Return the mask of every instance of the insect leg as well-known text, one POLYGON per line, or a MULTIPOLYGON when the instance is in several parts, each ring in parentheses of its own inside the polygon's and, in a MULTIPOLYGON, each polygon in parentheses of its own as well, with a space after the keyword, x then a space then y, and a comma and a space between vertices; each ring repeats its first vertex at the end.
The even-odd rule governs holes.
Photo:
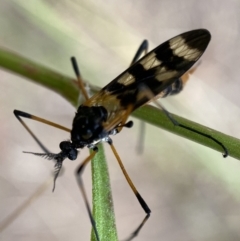
POLYGON ((117 160, 124 175, 127 181, 135 195, 144 211, 145 211, 146 215, 140 224, 127 240, 128 241, 132 240, 135 236, 136 237, 148 219, 149 219, 151 211, 147 204, 146 203, 137 190, 130 178, 115 148, 113 144, 111 138, 108 142, 117 160))
POLYGON ((134 64, 134 63, 138 61, 138 60, 144 51, 144 55, 146 55, 148 51, 148 41, 146 40, 144 40, 139 47, 135 55, 134 56, 134 57, 130 65, 130 66, 134 64))
POLYGON ((84 184, 81 177, 85 167, 88 164, 98 151, 98 149, 96 146, 93 150, 93 151, 80 165, 77 169, 75 173, 76 174, 77 182, 83 197, 85 205, 87 209, 88 215, 90 219, 90 221, 92 225, 94 232, 96 236, 97 241, 100 241, 96 226, 96 224, 92 214, 88 199, 86 193, 84 186, 84 184))
POLYGON ((88 94, 85 88, 84 83, 81 77, 77 62, 76 58, 75 57, 71 57, 71 60, 73 68, 77 78, 79 87, 82 92, 84 96, 85 100, 88 100, 89 98, 88 94))
MULTIPOLYGON (((28 206, 32 203, 38 198, 40 197, 50 184, 50 180, 52 180, 52 176, 51 178, 47 179, 44 183, 40 185, 36 191, 23 203, 18 207, 7 217, 1 222, 0 227, 0 232, 4 230, 9 225, 24 211, 26 210, 28 206)), ((49 153, 49 151, 40 141, 34 134, 22 119, 21 117, 35 120, 54 127, 67 131, 71 131, 70 130, 62 126, 44 119, 38 117, 22 111, 16 110, 14 110, 14 114, 23 126, 33 138, 45 153, 49 153)))
POLYGON ((132 111, 133 106, 131 105, 129 105, 124 116, 123 115, 121 122, 121 126, 120 124, 117 128, 117 132, 120 133, 123 127, 131 128, 133 125, 133 121, 130 121, 126 123, 127 120, 129 116, 132 111))
POLYGON ((65 127, 50 121, 44 119, 30 114, 22 111, 17 110, 13 110, 14 114, 16 117, 20 122, 23 126, 33 138, 41 148, 44 152, 49 153, 48 149, 46 148, 34 134, 22 119, 21 117, 30 119, 46 124, 54 127, 65 131, 70 132, 71 130, 65 127))
POLYGON ((215 138, 210 135, 204 133, 187 126, 184 125, 180 123, 172 117, 170 113, 156 100, 153 98, 155 97, 154 95, 149 88, 145 85, 142 86, 144 93, 145 93, 147 98, 150 100, 152 99, 153 101, 164 113, 175 126, 179 126, 180 127, 196 133, 200 135, 204 136, 212 140, 216 143, 222 147, 223 151, 224 151, 223 156, 225 159, 228 155, 228 151, 226 147, 219 141, 215 138))
MULTIPOLYGON (((145 133, 146 125, 144 121, 140 120, 140 127, 138 140, 139 140, 137 145, 136 150, 138 154, 142 154, 143 152, 144 143, 145 133)), ((147 40, 143 40, 143 41, 139 47, 130 65, 130 66, 134 64, 134 63, 138 61, 143 52, 145 56, 146 55, 148 51, 148 42, 147 40)))

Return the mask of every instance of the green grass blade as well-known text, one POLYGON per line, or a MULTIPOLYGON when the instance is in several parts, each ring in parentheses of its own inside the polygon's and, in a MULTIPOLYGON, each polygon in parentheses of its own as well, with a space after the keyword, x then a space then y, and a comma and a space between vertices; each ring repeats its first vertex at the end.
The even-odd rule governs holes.
MULTIPOLYGON (((93 215, 95 219, 98 232, 99 232, 100 240, 107 240, 116 241, 118 240, 114 214, 112 197, 110 184, 109 179, 108 169, 104 152, 103 145, 99 143, 98 147, 98 151, 97 155, 94 158, 91 163, 92 167, 92 172, 93 194, 93 215)), ((91 241, 97 241, 95 234, 92 229, 91 241)))

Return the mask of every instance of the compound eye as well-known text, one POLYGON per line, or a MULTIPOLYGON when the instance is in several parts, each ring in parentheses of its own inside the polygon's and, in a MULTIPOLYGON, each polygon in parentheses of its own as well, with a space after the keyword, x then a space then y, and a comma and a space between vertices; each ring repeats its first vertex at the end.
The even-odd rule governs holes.
POLYGON ((68 154, 68 159, 73 160, 71 161, 76 160, 78 153, 79 152, 75 149, 71 149, 69 153, 68 154))
POLYGON ((90 139, 92 136, 93 135, 91 130, 88 129, 84 131, 85 132, 81 134, 81 137, 86 140, 90 139))

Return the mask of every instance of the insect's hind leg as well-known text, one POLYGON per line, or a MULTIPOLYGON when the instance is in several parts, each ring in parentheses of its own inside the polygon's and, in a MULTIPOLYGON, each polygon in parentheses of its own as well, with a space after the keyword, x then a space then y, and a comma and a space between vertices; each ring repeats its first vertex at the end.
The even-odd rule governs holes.
POLYGON ((70 132, 71 130, 65 127, 55 123, 39 117, 33 115, 19 110, 14 110, 13 112, 16 117, 23 126, 32 137, 37 143, 40 147, 45 153, 49 153, 49 151, 48 150, 36 136, 22 119, 22 118, 26 118, 30 119, 46 124, 54 127, 65 131, 70 132))
POLYGON ((153 101, 164 113, 175 126, 179 126, 180 127, 196 133, 200 135, 204 136, 212 140, 220 146, 222 147, 223 151, 224 151, 223 156, 225 159, 228 155, 228 151, 226 147, 219 141, 215 138, 210 135, 204 133, 187 126, 184 125, 180 123, 172 117, 170 113, 156 100, 154 100, 154 96, 155 97, 151 90, 145 85, 142 86, 142 91, 144 92, 146 96, 149 100, 153 99, 153 101))

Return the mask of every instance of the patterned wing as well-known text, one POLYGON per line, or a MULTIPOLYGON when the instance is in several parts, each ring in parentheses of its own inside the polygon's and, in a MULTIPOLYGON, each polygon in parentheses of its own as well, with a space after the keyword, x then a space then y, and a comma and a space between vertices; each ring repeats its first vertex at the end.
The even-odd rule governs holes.
POLYGON ((183 33, 165 42, 147 54, 103 88, 100 92, 93 96, 90 100, 85 103, 87 105, 110 105, 112 110, 125 109, 130 105, 133 105, 133 110, 149 101, 149 99, 144 91, 144 88, 150 90, 155 97, 164 90, 191 68, 194 64, 201 56, 209 44, 211 37, 210 33, 204 29, 198 29, 183 33))

